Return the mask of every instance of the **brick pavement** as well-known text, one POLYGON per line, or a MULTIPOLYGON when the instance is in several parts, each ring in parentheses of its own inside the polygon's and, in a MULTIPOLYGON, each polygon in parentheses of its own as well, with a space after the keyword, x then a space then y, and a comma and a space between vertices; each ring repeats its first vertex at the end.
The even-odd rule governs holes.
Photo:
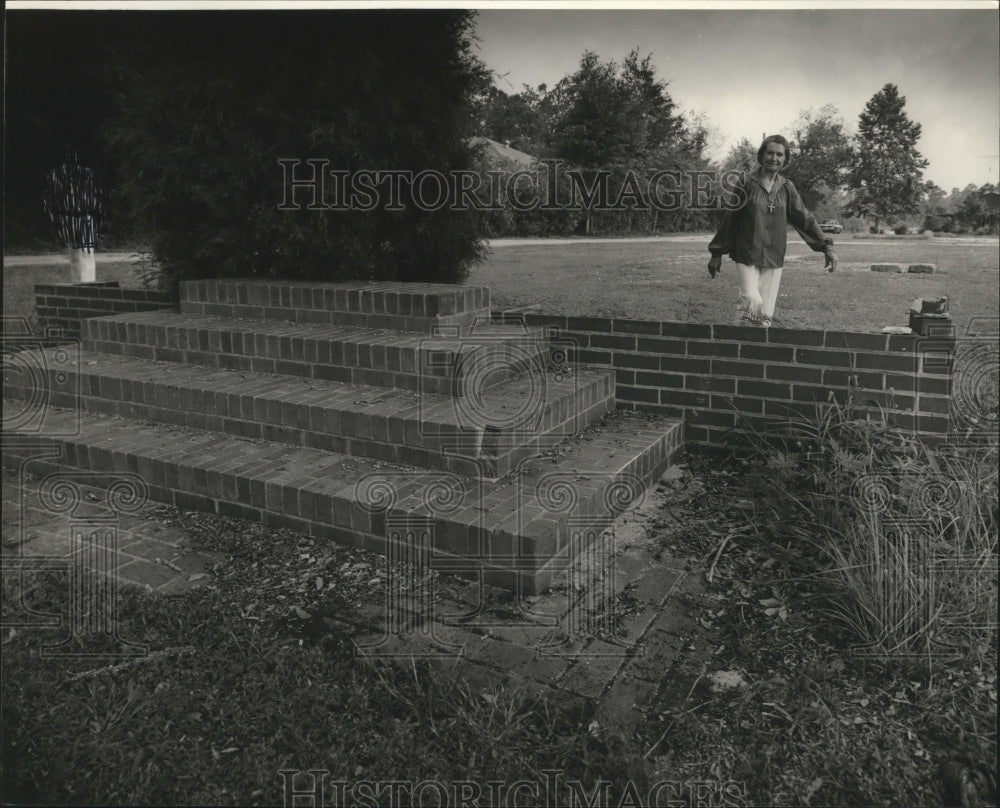
POLYGON ((205 584, 212 578, 212 566, 224 561, 224 556, 199 547, 180 529, 163 523, 157 506, 149 504, 140 512, 109 517, 105 490, 84 485, 79 487, 80 499, 70 512, 59 503, 46 502, 36 479, 21 486, 17 473, 4 468, 3 483, 2 555, 5 569, 45 566, 70 569, 77 562, 91 568, 93 561, 86 557, 88 540, 95 530, 113 527, 113 532, 103 532, 114 547, 114 575, 121 583, 140 586, 149 591, 173 595, 182 594, 205 584))
MULTIPOLYGON (((606 535, 609 563, 600 570, 573 568, 562 575, 548 592, 524 598, 517 610, 475 612, 497 591, 454 579, 422 600, 431 604, 432 620, 416 620, 413 628, 387 634, 384 603, 375 598, 358 611, 326 618, 331 632, 349 629, 362 653, 378 664, 408 663, 411 657, 435 660, 444 667, 458 665, 466 681, 482 688, 501 682, 533 694, 550 694, 593 703, 600 726, 626 733, 634 729, 681 654, 694 621, 690 598, 700 593, 700 573, 692 573, 690 560, 662 555, 662 506, 669 501, 669 488, 649 491, 639 505, 622 515, 606 535), (609 632, 602 609, 625 592, 632 607, 609 632), (579 583, 600 592, 596 599, 571 595, 579 583)), ((197 545, 185 531, 164 521, 170 510, 148 502, 141 510, 116 517, 117 554, 113 573, 120 584, 140 586, 155 594, 180 596, 214 580, 215 565, 224 565, 226 557, 197 545)), ((72 540, 71 524, 98 524, 106 503, 104 490, 82 486, 83 496, 70 514, 41 501, 38 478, 29 478, 22 486, 14 470, 3 470, 3 559, 6 570, 44 560, 70 566, 83 550, 72 540)), ((406 603, 405 613, 420 617, 421 603, 418 593, 406 603)))

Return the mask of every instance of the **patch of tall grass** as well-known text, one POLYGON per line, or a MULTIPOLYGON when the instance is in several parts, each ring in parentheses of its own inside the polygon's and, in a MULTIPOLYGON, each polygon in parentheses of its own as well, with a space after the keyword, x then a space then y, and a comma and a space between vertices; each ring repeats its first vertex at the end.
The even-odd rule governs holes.
POLYGON ((751 481, 759 533, 773 547, 780 546, 797 581, 807 581, 822 599, 822 612, 849 637, 853 653, 883 661, 919 662, 935 669, 938 663, 959 658, 994 658, 997 604, 998 454, 996 439, 931 445, 888 424, 884 414, 832 402, 822 407, 815 420, 785 425, 779 433, 746 430, 760 461, 751 481))

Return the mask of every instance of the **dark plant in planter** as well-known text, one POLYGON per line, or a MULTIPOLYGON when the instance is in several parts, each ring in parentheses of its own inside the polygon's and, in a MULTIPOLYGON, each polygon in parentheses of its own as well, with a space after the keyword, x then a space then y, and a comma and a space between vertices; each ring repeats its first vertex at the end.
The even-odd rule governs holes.
POLYGON ((61 242, 69 251, 71 266, 71 282, 92 282, 96 280, 96 267, 95 254, 104 220, 103 192, 92 169, 79 164, 74 158, 47 173, 43 199, 43 207, 61 242))

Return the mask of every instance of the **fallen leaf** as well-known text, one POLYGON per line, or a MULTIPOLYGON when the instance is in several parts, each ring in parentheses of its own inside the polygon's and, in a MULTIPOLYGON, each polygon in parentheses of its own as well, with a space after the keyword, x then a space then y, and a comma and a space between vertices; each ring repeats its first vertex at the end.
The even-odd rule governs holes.
POLYGON ((811 782, 807 788, 804 796, 807 803, 816 791, 821 787, 824 782, 822 778, 817 777, 811 782))
POLYGON ((672 466, 660 475, 660 483, 669 483, 684 479, 684 469, 680 466, 672 466))
POLYGON ((713 671, 706 676, 710 689, 716 693, 726 693, 747 688, 749 684, 742 675, 737 671, 729 670, 713 671))

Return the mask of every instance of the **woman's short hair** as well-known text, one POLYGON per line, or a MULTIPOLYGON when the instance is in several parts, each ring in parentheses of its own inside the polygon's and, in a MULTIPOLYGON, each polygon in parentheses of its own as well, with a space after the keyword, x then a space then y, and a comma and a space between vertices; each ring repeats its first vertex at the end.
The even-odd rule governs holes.
POLYGON ((789 142, 782 135, 772 135, 766 137, 760 147, 757 153, 757 163, 762 163, 764 154, 769 143, 778 143, 784 147, 785 157, 785 162, 782 167, 785 167, 790 164, 791 159, 789 142))

